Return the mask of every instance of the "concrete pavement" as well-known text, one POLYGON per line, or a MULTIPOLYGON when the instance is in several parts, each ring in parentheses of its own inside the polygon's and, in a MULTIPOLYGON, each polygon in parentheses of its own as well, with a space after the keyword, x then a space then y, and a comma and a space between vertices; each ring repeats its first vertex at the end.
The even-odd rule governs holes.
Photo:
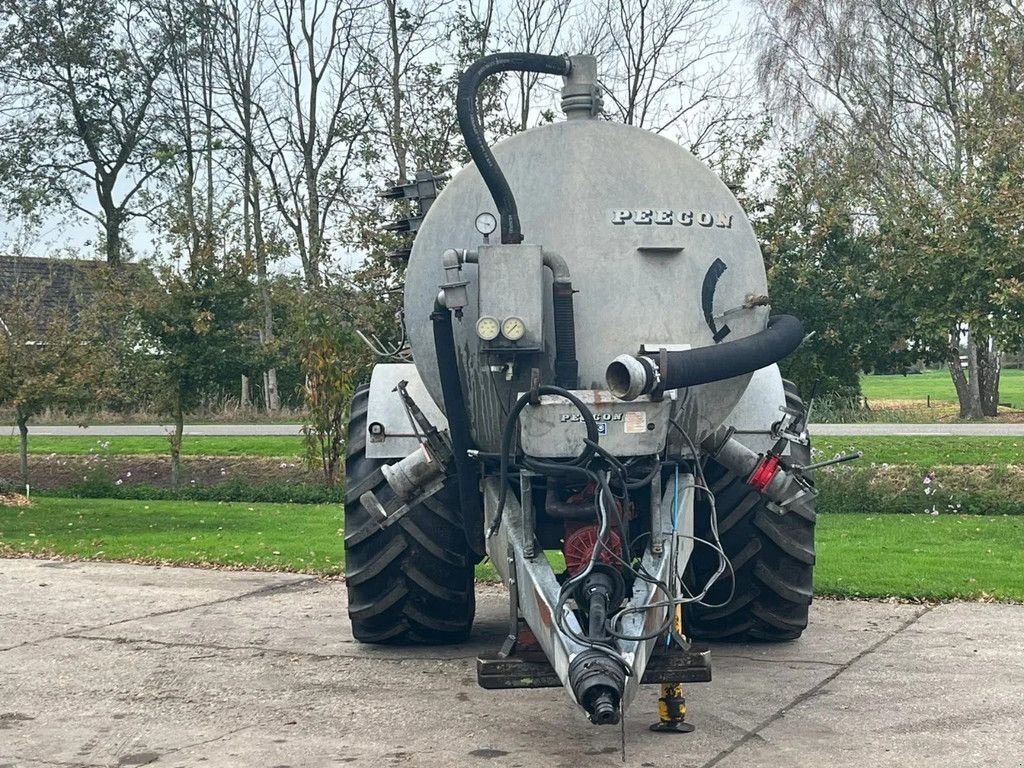
MULTIPOLYGON (((1024 423, 893 424, 811 424, 811 435, 824 436, 989 436, 1024 437, 1024 423)), ((99 437, 122 436, 166 436, 173 428, 169 425, 98 425, 89 427, 66 426, 31 426, 30 436, 92 436, 99 437)), ((289 436, 301 434, 301 424, 199 424, 185 426, 185 436, 289 436)), ((17 427, 0 425, 0 435, 17 436, 17 427)))
MULTIPOLYGON (((355 645, 346 619, 344 584, 296 575, 0 559, 0 766, 374 766, 490 766, 570 768, 620 765, 619 729, 591 727, 560 690, 489 692, 476 687, 473 659, 479 650, 496 648, 503 634, 506 603, 500 588, 480 588, 477 625, 470 643, 453 648, 385 649, 355 645)), ((626 719, 627 762, 631 766, 902 766, 931 765, 1020 767, 1024 762, 1020 714, 1024 707, 1024 606, 967 604, 933 606, 817 601, 806 638, 792 644, 715 647, 715 682, 687 688, 694 734, 681 737, 649 733, 647 726, 655 717, 656 688, 645 686, 626 719)))

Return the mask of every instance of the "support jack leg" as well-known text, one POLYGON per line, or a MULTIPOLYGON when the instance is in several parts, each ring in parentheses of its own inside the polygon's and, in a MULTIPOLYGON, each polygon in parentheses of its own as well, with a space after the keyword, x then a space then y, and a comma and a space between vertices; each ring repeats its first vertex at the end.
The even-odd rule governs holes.
MULTIPOLYGON (((649 727, 651 731, 669 733, 690 733, 695 730, 695 726, 685 721, 687 711, 682 683, 661 683, 661 694, 658 701, 659 721, 649 727)), ((677 605, 673 623, 675 632, 682 636, 682 607, 677 605)))
POLYGON ((658 701, 659 715, 660 721, 650 726, 650 731, 672 733, 689 733, 695 731, 695 726, 685 721, 687 710, 683 693, 683 687, 681 683, 662 683, 661 688, 661 695, 658 701))

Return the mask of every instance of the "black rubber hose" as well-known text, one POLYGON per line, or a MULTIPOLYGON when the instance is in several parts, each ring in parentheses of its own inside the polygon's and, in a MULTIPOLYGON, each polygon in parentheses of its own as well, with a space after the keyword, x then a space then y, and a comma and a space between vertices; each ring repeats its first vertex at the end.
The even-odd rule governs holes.
POLYGON ((796 350, 804 337, 803 323, 791 315, 778 315, 770 318, 765 330, 738 340, 700 348, 667 352, 663 371, 660 356, 649 354, 642 358, 623 356, 612 362, 605 373, 609 390, 622 399, 632 400, 640 394, 648 394, 657 387, 664 391, 705 384, 747 374, 777 362, 796 350), (660 374, 660 383, 657 379, 656 371, 660 374))
POLYGON ((571 283, 563 282, 555 282, 553 286, 553 312, 555 339, 555 382, 557 386, 571 390, 576 389, 578 384, 578 362, 576 356, 576 344, 574 322, 573 291, 571 283))
MULTIPOLYGON (((494 520, 487 533, 488 538, 496 533, 501 523, 507 498, 509 467, 520 413, 530 402, 532 392, 527 392, 519 397, 506 418, 501 437, 501 452, 499 472, 500 489, 494 520)), ((582 468, 593 458, 595 451, 591 444, 585 443, 582 453, 565 464, 537 460, 524 457, 524 465, 541 474, 587 474, 582 468)), ((537 390, 538 396, 551 395, 563 397, 575 406, 580 414, 587 431, 587 438, 593 443, 597 443, 599 439, 598 427, 590 408, 572 392, 560 387, 548 385, 540 385, 537 390)))
POLYGON ((435 347, 445 412, 449 426, 463 524, 469 546, 478 555, 483 556, 485 552, 483 513, 479 488, 479 466, 467 454, 474 446, 469 426, 468 416, 457 361, 451 310, 436 302, 431 317, 435 347))
POLYGON ((501 231, 501 242, 515 244, 523 240, 516 202, 508 183, 487 143, 477 110, 477 99, 482 80, 494 74, 506 71, 525 71, 567 76, 571 69, 571 62, 567 57, 525 53, 508 52, 485 56, 469 66, 460 78, 457 94, 457 116, 459 127, 469 152, 491 194, 497 208, 501 231))

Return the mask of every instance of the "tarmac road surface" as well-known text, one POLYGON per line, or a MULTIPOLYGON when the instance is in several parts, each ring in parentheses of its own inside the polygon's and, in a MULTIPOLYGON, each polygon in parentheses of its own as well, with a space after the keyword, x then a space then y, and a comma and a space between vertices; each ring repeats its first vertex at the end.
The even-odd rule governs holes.
MULTIPOLYGON (((500 587, 480 587, 477 625, 470 643, 450 648, 385 649, 354 644, 346 618, 344 583, 297 575, 14 559, 0 561, 0 766, 247 766, 274 767, 365 766, 375 768, 414 766, 561 768, 621 766, 619 728, 592 727, 561 690, 490 692, 476 687, 474 661, 477 652, 497 649, 505 629, 506 601, 500 587)), ((820 600, 813 607, 812 625, 802 641, 781 645, 718 646, 713 649, 714 682, 686 688, 694 734, 682 736, 650 733, 646 728, 656 717, 656 687, 644 687, 625 719, 627 766, 772 766, 995 766, 1024 766, 1024 606, 960 603, 933 606, 820 600)))

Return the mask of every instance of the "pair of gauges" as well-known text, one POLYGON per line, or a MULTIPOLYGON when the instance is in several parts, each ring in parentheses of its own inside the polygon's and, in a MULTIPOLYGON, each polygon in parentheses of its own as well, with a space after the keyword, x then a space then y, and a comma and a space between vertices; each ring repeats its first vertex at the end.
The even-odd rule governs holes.
POLYGON ((494 341, 500 334, 509 341, 516 342, 523 338, 525 331, 525 323, 521 318, 514 316, 507 317, 502 321, 488 315, 484 315, 477 320, 476 327, 477 335, 484 341, 494 341))

